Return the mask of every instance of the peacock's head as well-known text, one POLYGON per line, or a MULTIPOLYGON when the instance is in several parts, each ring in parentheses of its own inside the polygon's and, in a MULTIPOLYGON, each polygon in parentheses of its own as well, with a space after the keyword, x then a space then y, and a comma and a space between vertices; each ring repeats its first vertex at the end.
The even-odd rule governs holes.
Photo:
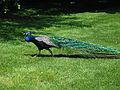
POLYGON ((32 33, 30 32, 26 32, 24 33, 25 37, 24 39, 26 40, 24 41, 31 42, 32 38, 32 34, 31 36, 32 33))
POLYGON ((29 32, 22 33, 26 36, 31 36, 32 33, 30 32, 29 32))

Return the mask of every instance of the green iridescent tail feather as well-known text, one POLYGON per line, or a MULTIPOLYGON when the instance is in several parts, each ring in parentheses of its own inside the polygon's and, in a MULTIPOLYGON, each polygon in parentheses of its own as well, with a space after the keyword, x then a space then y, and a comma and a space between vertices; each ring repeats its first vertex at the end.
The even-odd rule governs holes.
POLYGON ((120 54, 120 51, 119 51, 115 49, 104 47, 101 45, 93 44, 81 41, 79 41, 67 38, 61 37, 50 37, 51 40, 56 46, 61 47, 65 47, 79 49, 82 51, 83 51, 91 53, 98 53, 113 54, 120 54))

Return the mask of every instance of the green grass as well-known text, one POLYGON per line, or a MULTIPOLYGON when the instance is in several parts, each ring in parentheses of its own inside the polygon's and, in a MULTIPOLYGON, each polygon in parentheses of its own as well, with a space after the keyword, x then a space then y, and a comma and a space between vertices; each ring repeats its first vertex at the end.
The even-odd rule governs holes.
MULTIPOLYGON (((82 55, 78 51, 63 49, 52 49, 54 55, 64 54, 60 57, 51 57, 47 56, 37 57, 33 57, 30 55, 37 53, 38 51, 36 47, 33 44, 25 42, 22 33, 26 31, 32 31, 34 35, 39 35, 43 34, 51 36, 60 36, 67 37, 84 41, 97 44, 101 44, 105 46, 115 48, 120 50, 120 13, 111 14, 103 12, 96 13, 92 13, 86 12, 87 13, 82 13, 63 15, 56 16, 48 15, 41 15, 33 14, 31 17, 24 13, 23 16, 10 17, 6 19, 0 19, 0 90, 120 90, 120 59, 102 58, 70 57, 68 56, 71 55, 78 54, 82 55)), ((43 49, 42 53, 49 56, 49 52, 43 49)))

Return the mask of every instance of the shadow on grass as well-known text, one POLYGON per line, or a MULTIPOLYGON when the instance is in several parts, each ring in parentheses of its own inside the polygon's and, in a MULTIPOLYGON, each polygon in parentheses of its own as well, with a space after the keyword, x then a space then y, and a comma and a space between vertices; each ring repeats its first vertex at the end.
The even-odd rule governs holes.
MULTIPOLYGON (((34 35, 36 33, 37 34, 41 32, 46 32, 41 30, 45 29, 43 28, 48 28, 54 26, 63 26, 61 25, 72 26, 70 25, 77 27, 91 27, 91 24, 89 23, 83 23, 83 21, 74 21, 78 19, 77 17, 67 17, 51 16, 48 15, 44 16, 45 15, 38 16, 28 16, 12 15, 7 15, 9 16, 4 16, 1 18, 0 19, 0 40, 7 40, 7 41, 11 40, 20 39, 24 37, 22 33, 26 31, 29 31, 33 32, 34 35), (69 21, 66 23, 64 22, 69 21)), ((49 34, 47 33, 42 33, 45 34, 49 34)))
POLYGON ((106 55, 102 54, 96 54, 90 55, 76 54, 72 55, 60 54, 55 55, 51 56, 52 55, 47 55, 41 54, 43 55, 31 54, 23 54, 27 56, 38 57, 49 57, 62 58, 62 57, 65 58, 80 58, 91 59, 89 58, 94 59, 98 58, 111 59, 120 59, 120 55, 108 54, 104 54, 106 55))
MULTIPOLYGON (((37 9, 36 11, 36 9, 30 10, 32 9, 28 10, 30 9, 23 11, 20 12, 22 13, 11 14, 5 15, 1 17, 0 18, 0 40, 7 41, 19 39, 22 40, 24 36, 23 35, 22 33, 26 31, 30 31, 34 33, 32 34, 39 34, 37 33, 46 34, 52 34, 50 33, 45 33, 45 31, 41 31, 45 29, 43 28, 56 27, 69 26, 69 27, 73 26, 74 27, 78 27, 82 28, 86 27, 89 28, 87 27, 92 27, 92 22, 84 21, 86 20, 78 21, 78 19, 81 19, 74 16, 72 17, 59 17, 60 13, 63 13, 63 15, 66 14, 70 14, 75 12, 72 12, 68 11, 68 12, 54 9, 50 10, 49 9, 47 10, 41 10, 37 9), (52 13, 55 12, 57 13, 52 13), (26 13, 25 15, 23 14, 26 13)), ((114 12, 112 11, 116 12, 118 11, 113 10, 106 10, 105 12, 109 11, 114 12)), ((104 9, 103 11, 101 10, 100 12, 104 12, 104 9)), ((93 11, 88 11, 91 12, 93 11)))

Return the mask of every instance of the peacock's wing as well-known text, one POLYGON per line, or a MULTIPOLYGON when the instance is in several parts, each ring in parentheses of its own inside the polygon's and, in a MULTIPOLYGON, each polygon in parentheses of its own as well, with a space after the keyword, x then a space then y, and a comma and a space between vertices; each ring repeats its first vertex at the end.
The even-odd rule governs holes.
POLYGON ((53 46, 57 46, 52 42, 51 42, 49 37, 45 35, 43 35, 35 37, 35 41, 36 39, 37 41, 45 43, 46 45, 53 46))
POLYGON ((75 40, 67 38, 61 37, 50 37, 51 41, 56 45, 60 47, 65 47, 72 48, 81 49, 81 51, 85 51, 91 53, 103 53, 116 54, 120 53, 118 50, 110 48, 105 47, 101 45, 93 44, 86 42, 75 40))

